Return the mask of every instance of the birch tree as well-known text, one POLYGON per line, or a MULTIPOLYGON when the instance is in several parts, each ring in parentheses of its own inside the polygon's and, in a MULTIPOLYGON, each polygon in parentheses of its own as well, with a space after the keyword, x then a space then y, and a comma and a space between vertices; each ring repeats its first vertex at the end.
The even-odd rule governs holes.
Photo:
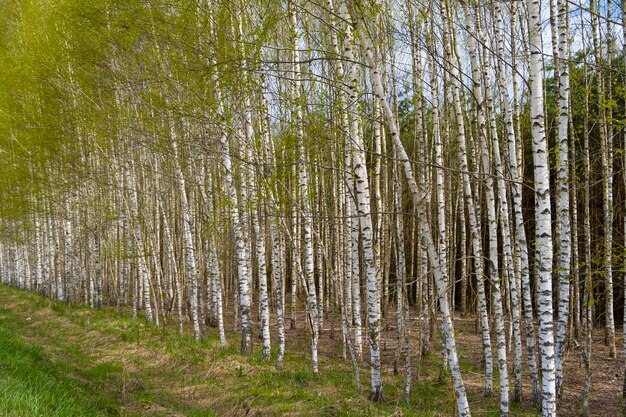
POLYGON ((542 410, 544 416, 556 416, 556 399, 554 345, 552 296, 552 259, 553 255, 552 244, 549 172, 547 141, 545 133, 543 77, 542 58, 540 4, 538 0, 527 0, 530 59, 529 69, 530 99, 530 109, 534 171, 535 215, 535 261, 538 284, 538 299, 539 333, 543 391, 542 410))

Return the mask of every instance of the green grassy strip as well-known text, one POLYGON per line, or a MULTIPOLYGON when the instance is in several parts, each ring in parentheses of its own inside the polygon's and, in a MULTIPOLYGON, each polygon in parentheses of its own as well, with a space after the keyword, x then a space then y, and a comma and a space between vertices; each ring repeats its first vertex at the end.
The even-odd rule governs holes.
POLYGON ((56 416, 60 417, 71 416, 102 416, 117 415, 114 402, 107 398, 87 384, 66 374, 67 366, 63 364, 51 363, 46 357, 41 348, 26 345, 17 335, 0 326, 0 415, 11 416, 56 416))

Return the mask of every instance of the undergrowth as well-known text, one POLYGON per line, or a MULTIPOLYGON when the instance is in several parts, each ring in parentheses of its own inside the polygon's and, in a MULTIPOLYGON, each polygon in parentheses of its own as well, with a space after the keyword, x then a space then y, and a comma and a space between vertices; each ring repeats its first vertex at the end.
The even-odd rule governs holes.
MULTIPOLYGON (((193 416, 234 415, 370 416, 387 415, 420 416, 455 416, 454 393, 449 375, 438 377, 441 364, 438 354, 429 355, 420 366, 419 380, 414 382, 409 404, 403 402, 404 375, 384 372, 384 402, 376 405, 367 399, 368 369, 361 370, 365 392, 358 393, 351 364, 334 357, 320 357, 320 374, 312 373, 306 336, 296 335, 288 342, 283 369, 275 366, 275 350, 269 364, 262 360, 260 342, 249 357, 239 354, 236 332, 226 334, 230 344, 221 348, 216 332, 209 328, 205 340, 198 342, 189 335, 179 336, 176 324, 157 328, 142 318, 118 313, 115 308, 106 307, 99 310, 55 301, 15 288, 0 285, 0 416, 159 416, 182 415, 193 416)), ((475 415, 499 415, 497 398, 485 398, 470 392, 470 402, 475 415)), ((513 404, 511 415, 537 415, 532 411, 513 404)), ((464 370, 477 371, 468 364, 463 364, 464 370)))

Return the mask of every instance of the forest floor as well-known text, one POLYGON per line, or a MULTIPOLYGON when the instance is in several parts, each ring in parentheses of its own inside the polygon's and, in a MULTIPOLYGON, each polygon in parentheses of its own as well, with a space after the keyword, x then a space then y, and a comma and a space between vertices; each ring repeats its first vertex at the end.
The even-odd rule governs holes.
MULTIPOLYGON (((403 404, 403 372, 393 374, 394 332, 388 328, 383 337, 384 389, 384 404, 373 404, 367 398, 369 371, 365 360, 362 365, 364 393, 358 394, 350 362, 341 360, 340 330, 338 326, 335 340, 330 339, 330 330, 323 332, 320 344, 320 373, 315 375, 311 372, 308 337, 299 322, 297 330, 287 330, 287 344, 284 368, 275 369, 275 355, 269 364, 262 361, 258 339, 252 357, 239 355, 239 336, 234 332, 227 333, 229 345, 221 348, 215 331, 210 328, 205 341, 195 342, 190 336, 178 337, 176 323, 158 328, 107 307, 99 310, 56 302, 22 290, 0 285, 0 415, 13 417, 46 416, 281 416, 385 415, 404 416, 455 416, 453 387, 449 376, 440 377, 439 347, 413 368, 414 378, 410 404, 403 404)), ((472 320, 458 319, 456 323, 457 339, 470 405, 474 416, 498 416, 497 375, 495 396, 483 398, 480 365, 480 342, 472 320)), ((601 343, 602 335, 595 335, 591 415, 616 416, 621 412, 622 359, 608 360, 608 351, 601 343)), ((578 350, 574 349, 567 356, 566 385, 560 415, 579 415, 582 374, 578 350)), ((528 381, 525 382, 523 403, 511 405, 511 416, 540 415, 530 407, 528 381)))

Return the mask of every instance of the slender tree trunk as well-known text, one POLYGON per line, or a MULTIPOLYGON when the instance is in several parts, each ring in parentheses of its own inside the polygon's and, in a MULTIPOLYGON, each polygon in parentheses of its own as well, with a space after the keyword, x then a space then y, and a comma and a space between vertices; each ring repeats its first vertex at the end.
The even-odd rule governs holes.
POLYGON ((558 0, 559 18, 558 32, 559 36, 559 57, 563 60, 560 64, 559 85, 559 107, 558 140, 559 145, 558 160, 557 190, 559 197, 557 208, 559 220, 557 234, 559 242, 559 296, 558 319, 555 352, 556 390, 557 397, 561 397, 563 378, 563 366, 567 335, 567 329, 569 316, 570 296, 571 232, 570 224, 569 155, 568 138, 569 116, 569 58, 568 5, 567 0, 558 0))
MULTIPOLYGON (((484 392, 486 396, 491 396, 493 388, 493 364, 487 305, 484 282, 484 270, 483 251, 481 239, 482 233, 479 218, 479 212, 474 202, 474 195, 470 178, 466 144, 464 117, 461 105, 460 91, 456 83, 453 84, 453 92, 454 102, 458 132, 458 143, 460 167, 463 183, 463 189, 468 211, 468 215, 472 242, 474 265, 477 278, 478 304, 482 332, 483 354, 485 366, 485 385, 484 392)), ((443 47, 449 50, 448 56, 452 57, 452 51, 447 40, 443 47)), ((453 78, 458 79, 457 66, 452 66, 453 78)))
POLYGON ((312 364, 314 373, 318 373, 319 318, 314 273, 313 235, 312 218, 309 199, 309 177, 306 152, 304 144, 304 136, 301 101, 301 80, 299 44, 299 32, 298 19, 295 0, 289 2, 293 49, 293 72, 294 76, 293 95, 295 102, 295 110, 292 114, 298 140, 299 158, 299 187, 301 200, 300 209, 302 213, 304 253, 305 266, 304 270, 307 288, 307 305, 311 320, 312 342, 311 348, 312 354, 312 364))
MULTIPOLYGON (((381 375, 380 350, 379 346, 380 332, 379 323, 381 319, 379 289, 377 279, 379 265, 373 244, 373 225, 370 206, 371 202, 368 177, 365 159, 365 147, 359 121, 360 117, 356 108, 358 101, 358 74, 353 49, 352 29, 348 14, 344 11, 344 17, 348 23, 346 38, 345 55, 348 61, 352 63, 349 72, 350 100, 352 104, 350 108, 350 135, 352 143, 352 160, 354 171, 355 190, 357 203, 357 208, 365 264, 368 316, 368 339, 370 350, 371 374, 371 399, 376 402, 382 402, 383 394, 381 375)), ((352 308, 356 311, 356 305, 352 308)))
MULTIPOLYGON (((140 224, 138 204, 138 195, 133 163, 131 158, 131 164, 124 164, 124 174, 126 178, 126 185, 128 192, 127 210, 131 221, 135 246, 138 258, 138 263, 140 279, 137 289, 141 288, 143 295, 146 318, 150 322, 154 321, 151 304, 151 289, 149 281, 150 279, 148 266, 146 260, 146 256, 144 244, 144 239, 140 224)), ((137 299, 138 291, 135 291, 135 299, 137 299)))
POLYGON ((535 262, 537 274, 539 298, 538 303, 540 332, 539 336, 542 367, 543 400, 542 411, 544 416, 556 416, 556 399, 552 291, 552 264, 553 252, 552 248, 549 170, 547 141, 544 124, 544 100, 541 35, 541 13, 539 0, 527 0, 530 56, 529 80, 530 88, 530 112, 532 131, 532 144, 534 165, 536 256, 535 262))
POLYGON ((377 63, 371 50, 359 32, 361 42, 367 62, 376 99, 380 100, 383 110, 398 156, 398 160, 402 163, 420 220, 420 226, 428 251, 429 258, 433 266, 439 301, 439 306, 443 321, 444 335, 449 354, 448 359, 453 379, 458 413, 460 417, 470 416, 470 412, 464 385, 461 375, 454 334, 454 328, 449 308, 447 296, 447 290, 444 284, 447 280, 443 273, 437 251, 434 244, 430 225, 427 220, 427 215, 424 203, 424 193, 419 190, 413 172, 410 160, 401 141, 397 120, 388 103, 377 63))
POLYGON ((199 274, 197 257, 192 230, 192 217, 187 196, 187 190, 185 178, 180 163, 175 127, 171 125, 172 139, 172 147, 175 160, 176 176, 179 190, 182 215, 183 236, 187 283, 189 287, 188 294, 190 304, 190 311, 193 327, 195 340, 200 340, 200 328, 198 308, 198 278, 199 274))

